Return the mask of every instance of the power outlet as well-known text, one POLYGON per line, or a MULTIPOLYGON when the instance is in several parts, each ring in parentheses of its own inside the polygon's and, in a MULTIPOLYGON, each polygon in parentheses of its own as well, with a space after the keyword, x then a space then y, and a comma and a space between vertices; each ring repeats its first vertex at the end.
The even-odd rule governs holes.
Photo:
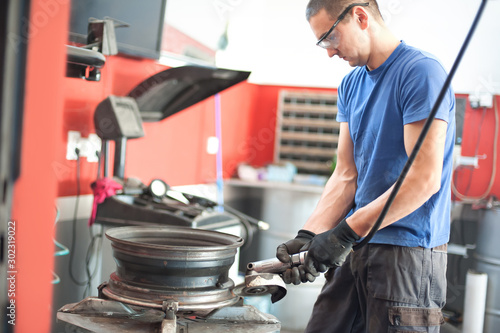
POLYGON ((219 138, 212 136, 207 138, 207 153, 211 155, 216 155, 219 150, 220 143, 219 142, 219 138))
POLYGON ((478 108, 482 107, 487 108, 492 108, 493 106, 493 95, 488 93, 486 93, 482 94, 470 95, 469 98, 470 103, 471 107, 475 109, 478 108))
POLYGON ((67 160, 77 160, 76 148, 79 148, 79 157, 86 157, 88 162, 98 162, 98 155, 100 151, 101 147, 101 139, 95 134, 89 134, 88 138, 81 137, 81 133, 77 131, 68 131, 68 137, 66 157, 67 160))

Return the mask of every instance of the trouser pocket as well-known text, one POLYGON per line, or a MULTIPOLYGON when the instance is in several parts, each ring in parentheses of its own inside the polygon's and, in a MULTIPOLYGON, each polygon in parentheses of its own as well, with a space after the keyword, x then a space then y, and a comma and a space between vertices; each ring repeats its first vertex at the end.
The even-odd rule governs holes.
POLYGON ((445 322, 440 308, 427 308, 399 307, 395 306, 388 308, 389 323, 392 326, 389 332, 428 332, 428 330, 419 330, 419 327, 423 329, 428 327, 439 326, 445 322))
POLYGON ((367 288, 372 297, 389 301, 408 304, 419 305, 422 291, 423 274, 427 267, 422 248, 414 248, 379 245, 375 245, 370 247, 370 253, 368 259, 368 267, 367 288))
POLYGON ((402 305, 413 305, 426 308, 443 307, 446 299, 446 274, 447 256, 446 252, 439 251, 417 247, 405 247, 378 245, 372 245, 367 260, 367 290, 372 297, 397 303, 405 303, 402 305))

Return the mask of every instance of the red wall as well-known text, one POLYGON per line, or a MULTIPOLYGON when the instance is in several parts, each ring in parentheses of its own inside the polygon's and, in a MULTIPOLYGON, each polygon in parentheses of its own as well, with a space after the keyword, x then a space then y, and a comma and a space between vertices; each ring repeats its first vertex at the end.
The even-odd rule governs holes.
POLYGON ((56 171, 58 167, 57 163, 62 145, 60 134, 63 123, 63 105, 64 97, 63 80, 65 71, 67 28, 69 16, 69 1, 54 1, 32 0, 29 27, 22 39, 28 41, 28 50, 22 144, 20 177, 15 184, 13 201, 12 218, 16 224, 16 277, 15 290, 16 320, 14 328, 16 333, 37 332, 50 332, 50 327, 52 304, 52 273, 54 253, 53 230, 56 215, 55 202, 57 195, 56 171))
MULTIPOLYGON (((165 68, 157 64, 152 60, 146 60, 130 58, 114 57, 107 57, 106 63, 101 72, 102 79, 97 82, 87 81, 75 78, 64 78, 64 99, 63 126, 58 132, 59 138, 63 145, 62 150, 58 153, 57 164, 59 168, 57 175, 58 181, 58 196, 76 195, 76 161, 66 161, 66 148, 68 131, 79 131, 83 137, 87 137, 91 133, 95 133, 93 121, 93 112, 98 104, 110 94, 124 95, 144 79, 165 68)), ((90 194, 90 183, 95 180, 97 172, 97 163, 88 163, 85 158, 81 158, 81 194, 90 194)))
MULTIPOLYGON (((144 124, 145 137, 128 141, 125 173, 127 177, 136 177, 147 183, 154 178, 161 178, 171 185, 202 183, 215 180, 215 156, 206 154, 206 144, 208 137, 215 136, 215 99, 212 97, 160 122, 144 124)), ((87 137, 89 133, 94 133, 93 114, 97 104, 110 94, 124 96, 144 79, 166 68, 151 61, 118 56, 112 56, 107 59, 100 82, 89 82, 73 78, 65 78, 65 94, 64 123, 59 137, 66 146, 68 131, 80 131, 83 137, 87 137)), ((232 161, 246 160, 246 152, 239 147, 249 134, 255 95, 258 87, 244 82, 221 92, 222 137, 224 165, 233 165, 232 161)), ((57 162, 60 170, 58 174, 59 196, 76 195, 76 161, 66 161, 65 148, 60 153, 57 162)), ((97 163, 90 163, 81 158, 81 186, 82 194, 90 193, 90 183, 96 179, 97 163)), ((233 172, 230 167, 225 169, 226 176, 233 172)))
MULTIPOLYGON (((210 182, 215 180, 215 156, 206 154, 206 143, 208 136, 215 136, 215 103, 212 97, 160 122, 144 124, 145 137, 128 141, 126 177, 136 177, 147 183, 154 178, 161 178, 171 185, 180 185, 210 182)), ((291 90, 304 90, 334 93, 334 89, 290 87, 242 83, 221 93, 223 161, 225 179, 233 176, 238 163, 244 162, 257 166, 262 166, 273 161, 275 126, 279 92, 284 89, 291 90)), ((94 132, 93 121, 93 113, 98 103, 110 94, 125 95, 136 85, 144 79, 165 68, 150 60, 142 60, 117 56, 108 58, 103 73, 101 82, 88 82, 77 79, 65 78, 65 101, 63 129, 60 133, 60 138, 64 145, 56 161, 59 192, 59 196, 76 195, 76 162, 64 160, 68 130, 79 130, 85 137, 94 132)), ((480 135, 478 155, 486 154, 486 159, 479 159, 479 169, 460 167, 453 179, 457 189, 460 193, 473 197, 483 194, 488 187, 492 172, 493 144, 495 121, 493 108, 487 110, 479 132, 483 109, 473 109, 467 104, 464 122, 462 152, 462 156, 474 156, 479 135, 480 135)), ((89 163, 82 159, 81 166, 81 188, 83 194, 90 194, 90 184, 96 177, 97 163, 89 163)), ((495 181, 491 194, 500 196, 500 174, 495 181)), ((500 167, 500 157, 496 165, 500 167)))
MULTIPOLYGON (((161 178, 172 186, 212 182, 216 179, 216 168, 215 155, 206 154, 206 145, 208 137, 215 136, 215 98, 211 97, 175 115, 156 123, 144 123, 145 137, 128 141, 125 173, 127 177, 137 177, 146 184, 155 178, 161 178)), ((242 161, 259 167, 273 161, 274 137, 276 114, 279 91, 283 89, 318 91, 335 91, 331 89, 321 89, 256 85, 244 82, 221 92, 222 146, 224 177, 228 178, 234 175, 237 165, 242 161)), ((110 94, 124 96, 144 79, 166 68, 151 61, 118 56, 112 56, 107 59, 100 82, 89 82, 73 78, 65 78, 65 96, 64 121, 60 137, 64 145, 57 162, 59 167, 58 180, 59 196, 70 196, 76 194, 76 161, 66 161, 65 154, 68 131, 80 131, 83 137, 87 137, 89 133, 94 133, 93 114, 97 104, 110 94)), ((97 163, 89 163, 82 157, 81 162, 81 194, 91 194, 90 184, 96 179, 97 163)))
MULTIPOLYGON (((494 139, 495 135, 496 122, 495 113, 500 117, 498 111, 498 107, 489 108, 485 110, 482 108, 476 109, 472 109, 469 102, 467 104, 464 121, 462 149, 461 156, 483 156, 486 158, 478 160, 478 168, 466 166, 461 166, 456 169, 454 177, 454 184, 459 194, 471 199, 494 196, 500 198, 500 165, 500 155, 497 159, 494 164, 494 157, 495 145, 498 145, 499 140, 495 143, 494 139), (492 186, 489 184, 494 176, 492 186), (493 170, 497 170, 496 175, 493 174, 493 170)), ((495 96, 497 107, 500 103, 500 96, 495 96)), ((496 147, 497 155, 499 152, 498 146, 496 147)))

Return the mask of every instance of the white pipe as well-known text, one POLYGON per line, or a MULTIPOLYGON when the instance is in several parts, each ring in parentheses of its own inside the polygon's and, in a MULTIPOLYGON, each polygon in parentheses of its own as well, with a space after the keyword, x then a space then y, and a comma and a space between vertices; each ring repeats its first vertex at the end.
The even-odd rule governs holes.
POLYGON ((487 274, 468 270, 466 277, 466 285, 464 307, 463 332, 472 333, 483 333, 484 320, 485 314, 485 308, 487 289, 487 274))

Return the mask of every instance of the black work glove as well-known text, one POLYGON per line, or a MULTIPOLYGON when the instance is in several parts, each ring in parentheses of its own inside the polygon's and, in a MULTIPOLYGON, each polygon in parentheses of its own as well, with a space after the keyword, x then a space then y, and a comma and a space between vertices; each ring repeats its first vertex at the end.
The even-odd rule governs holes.
POLYGON ((329 268, 336 266, 340 266, 345 262, 347 255, 351 252, 354 242, 361 238, 350 228, 345 219, 344 219, 334 228, 315 236, 308 247, 308 253, 304 264, 306 272, 313 273, 325 266, 329 268))
MULTIPOLYGON (((295 238, 279 245, 276 252, 276 257, 282 262, 286 263, 290 262, 290 255, 306 250, 307 246, 316 234, 307 230, 301 229, 295 238)), ((308 272, 307 273, 303 265, 287 269, 282 275, 284 282, 288 284, 292 283, 296 285, 300 284, 302 282, 313 282, 318 275, 317 271, 313 269, 308 272)))

